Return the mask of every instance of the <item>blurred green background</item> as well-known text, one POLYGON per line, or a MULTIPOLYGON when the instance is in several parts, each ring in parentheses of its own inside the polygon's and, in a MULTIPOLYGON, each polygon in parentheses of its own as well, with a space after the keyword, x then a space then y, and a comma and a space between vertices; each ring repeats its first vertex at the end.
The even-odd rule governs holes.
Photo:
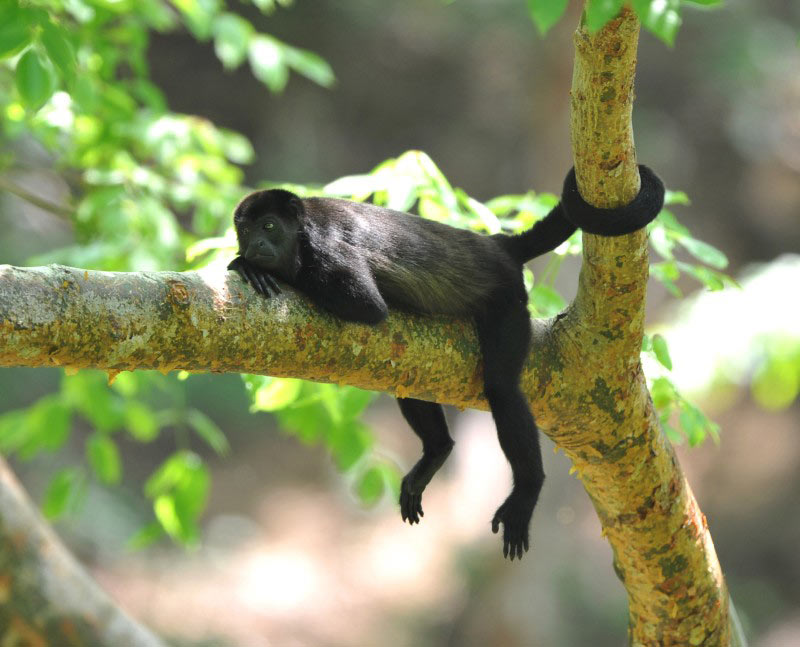
MULTIPOLYGON (((391 495, 366 508, 363 478, 336 470, 348 460, 300 434, 283 433, 269 413, 247 413, 252 401, 238 376, 120 376, 109 391, 103 375, 32 369, 1 369, 0 413, 17 411, 60 389, 77 410, 60 452, 14 450, 13 466, 33 496, 64 512, 55 528, 108 591, 137 618, 181 645, 310 646, 610 646, 626 644, 626 601, 590 503, 564 457, 545 451, 547 483, 534 519, 531 550, 521 564, 504 562, 488 522, 511 481, 487 413, 448 411, 457 448, 426 492, 425 520, 413 528, 403 524, 391 495), (204 460, 191 491, 208 504, 196 530, 191 523, 175 532, 194 544, 189 551, 164 539, 132 551, 130 537, 153 537, 153 475, 168 457, 190 456, 204 460), (125 423, 132 433, 114 435, 114 450, 97 430, 125 423), (67 484, 53 497, 55 473, 67 484), (134 395, 143 406, 125 404, 134 395)), ((638 159, 658 170, 669 187, 687 192, 692 204, 671 209, 693 234, 724 251, 742 288, 710 293, 684 277, 676 283, 689 298, 676 301, 660 283, 650 282, 648 326, 669 341, 673 382, 719 424, 721 441, 677 448, 685 471, 709 523, 723 569, 753 646, 784 647, 800 644, 800 311, 796 295, 800 277, 800 6, 791 0, 729 1, 716 12, 686 11, 673 49, 644 31, 640 43, 634 122, 638 159)), ((327 68, 312 57, 286 78, 268 69, 258 81, 246 66, 226 71, 212 45, 183 30, 154 32, 149 42, 119 42, 133 55, 109 75, 134 80, 145 68, 171 110, 201 117, 249 137, 255 152, 242 180, 251 187, 266 180, 320 186, 340 176, 363 173, 411 148, 427 152, 450 181, 479 200, 536 189, 557 193, 570 162, 568 115, 577 2, 544 39, 538 35, 522 0, 296 1, 265 16, 249 4, 234 7, 261 32, 323 57, 337 78, 329 89, 302 76, 329 83, 327 68)), ((58 260, 86 267, 132 269, 185 266, 182 250, 195 241, 158 214, 166 208, 199 237, 218 235, 243 177, 215 162, 201 168, 210 187, 222 187, 207 200, 180 201, 181 160, 162 150, 152 176, 175 181, 175 191, 149 194, 136 187, 153 221, 130 215, 121 196, 106 192, 121 165, 91 166, 79 145, 15 136, 14 93, 4 90, 4 172, 14 185, 62 206, 87 193, 75 221, 3 191, 0 195, 0 262, 21 265, 58 260), (80 152, 83 175, 59 151, 80 152)), ((365 412, 372 462, 409 468, 420 450, 391 399, 382 395, 365 412)), ((554 285, 567 300, 575 294, 579 259, 567 256, 554 285)), ((130 133, 112 134, 131 147, 159 124, 176 132, 181 124, 150 121, 130 133)), ((247 145, 232 135, 221 146, 230 163, 250 159, 247 145)), ((49 427, 67 424, 60 403, 37 404, 49 427)), ((20 423, 6 413, 6 434, 20 423)), ((10 68, 0 78, 9 88, 10 68)))

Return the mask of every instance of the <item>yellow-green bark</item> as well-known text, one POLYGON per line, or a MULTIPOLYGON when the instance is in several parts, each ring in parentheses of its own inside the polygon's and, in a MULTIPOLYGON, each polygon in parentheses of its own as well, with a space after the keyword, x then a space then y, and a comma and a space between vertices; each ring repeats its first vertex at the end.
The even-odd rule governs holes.
MULTIPOLYGON (((646 235, 639 232, 612 240, 585 234, 583 263, 577 297, 553 336, 567 367, 581 366, 583 371, 564 371, 569 384, 552 386, 554 392, 565 386, 571 398, 546 398, 556 415, 570 422, 552 436, 568 453, 595 507, 615 556, 615 567, 629 597, 629 640, 633 646, 692 645, 729 646, 728 596, 706 522, 681 471, 671 447, 661 431, 639 363, 648 268, 646 235)), ((572 89, 572 139, 577 177, 582 197, 598 207, 613 207, 628 203, 636 194, 639 182, 631 121, 639 23, 632 11, 626 10, 597 34, 590 34, 582 25, 575 34, 576 55, 572 89)))

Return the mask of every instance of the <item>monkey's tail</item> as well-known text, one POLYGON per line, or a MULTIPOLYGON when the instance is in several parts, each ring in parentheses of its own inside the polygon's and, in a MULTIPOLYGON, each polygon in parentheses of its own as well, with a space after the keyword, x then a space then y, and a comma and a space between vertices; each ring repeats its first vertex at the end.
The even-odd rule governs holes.
POLYGON ((554 249, 569 238, 578 229, 565 216, 561 201, 549 212, 546 217, 534 224, 532 228, 518 235, 498 235, 499 240, 511 256, 519 263, 523 263, 554 249))

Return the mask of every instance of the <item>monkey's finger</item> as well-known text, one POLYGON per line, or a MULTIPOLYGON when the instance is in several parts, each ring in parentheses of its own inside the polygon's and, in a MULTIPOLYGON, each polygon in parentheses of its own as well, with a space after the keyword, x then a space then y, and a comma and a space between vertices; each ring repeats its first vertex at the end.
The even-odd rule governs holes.
POLYGON ((252 271, 247 265, 243 265, 241 273, 246 283, 258 291, 258 287, 257 282, 255 276, 252 271))
POLYGON ((420 523, 419 511, 421 510, 421 501, 419 495, 412 495, 410 498, 410 512, 412 520, 412 523, 420 523))
POLYGON ((262 285, 261 276, 259 272, 253 270, 251 273, 251 279, 253 287, 257 292, 263 296, 270 296, 264 285, 262 285))
POLYGON ((281 293, 280 287, 272 276, 267 274, 261 275, 267 282, 269 286, 273 291, 276 295, 281 293))
POLYGON ((492 532, 496 535, 499 531, 499 519, 497 515, 496 514, 492 521, 492 532))
POLYGON ((268 275, 259 272, 256 276, 258 281, 259 289, 262 295, 268 298, 272 296, 270 289, 270 283, 269 285, 268 275))
POLYGON ((408 521, 413 526, 413 521, 411 511, 411 506, 410 495, 406 492, 402 492, 400 501, 401 509, 401 515, 404 522, 408 521))
POLYGON ((504 537, 504 541, 503 552, 504 558, 508 558, 509 551, 509 547, 510 543, 508 539, 504 537))
POLYGON ((235 271, 238 276, 247 283, 247 278, 244 272, 244 267, 241 261, 240 257, 235 258, 227 267, 228 271, 229 270, 235 271))
POLYGON ((526 536, 523 539, 523 547, 525 552, 529 552, 529 538, 530 537, 526 536))

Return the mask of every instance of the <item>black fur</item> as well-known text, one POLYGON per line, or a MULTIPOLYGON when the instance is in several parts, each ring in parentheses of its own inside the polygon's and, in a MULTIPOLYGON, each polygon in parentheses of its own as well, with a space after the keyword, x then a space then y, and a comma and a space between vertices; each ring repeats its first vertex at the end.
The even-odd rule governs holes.
POLYGON ((585 232, 608 237, 628 234, 644 227, 658 215, 663 205, 665 189, 663 183, 653 171, 644 165, 639 165, 640 181, 640 190, 636 197, 628 204, 618 208, 604 209, 592 206, 583 199, 578 190, 574 168, 570 170, 565 180, 562 195, 562 202, 565 206, 565 213, 568 220, 585 232))
MULTIPOLYGON (((241 202, 234 214, 240 255, 229 265, 265 297, 280 291, 275 276, 307 294, 318 305, 347 321, 376 324, 386 318, 390 307, 423 314, 449 314, 474 318, 484 364, 484 388, 496 425, 500 445, 511 466, 514 480, 513 490, 492 518, 493 533, 503 524, 503 555, 520 559, 529 546, 529 525, 544 479, 537 427, 518 382, 529 348, 531 331, 522 271, 523 262, 557 247, 576 230, 561 204, 574 205, 583 217, 593 208, 568 195, 545 218, 524 234, 485 236, 373 205, 329 198, 301 198, 281 189, 252 193, 241 202)), ((403 397, 398 400, 402 413, 423 444, 423 455, 402 481, 400 503, 402 518, 413 525, 422 517, 421 494, 453 447, 441 405, 403 397)))

